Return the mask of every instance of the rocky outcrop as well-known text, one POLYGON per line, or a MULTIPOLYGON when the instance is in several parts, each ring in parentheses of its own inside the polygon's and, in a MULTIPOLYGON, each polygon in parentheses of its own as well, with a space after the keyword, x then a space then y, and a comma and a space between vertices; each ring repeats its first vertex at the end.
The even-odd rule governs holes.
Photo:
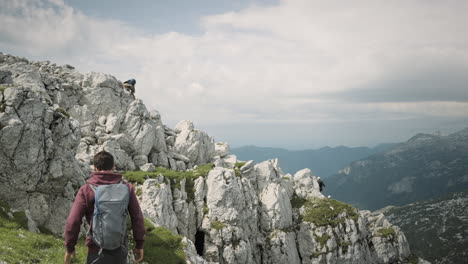
POLYGON ((95 153, 104 149, 114 154, 117 170, 128 170, 143 169, 147 171, 153 170, 156 165, 182 171, 208 162, 215 156, 215 141, 204 132, 195 129, 193 124, 188 121, 172 130, 162 123, 160 114, 156 111, 149 112, 142 101, 133 97, 116 78, 108 74, 96 73, 81 74, 69 65, 60 66, 49 62, 31 62, 26 59, 0 53, 0 199, 7 201, 15 208, 25 210, 30 217, 32 229, 44 226, 59 235, 62 231, 62 224, 67 215, 76 190, 90 174, 91 169, 90 162, 95 153))
MULTIPOLYGON (((0 98, 0 199, 9 203, 13 208, 25 210, 29 220, 29 230, 37 232, 40 227, 46 228, 55 233, 61 233, 72 202, 74 198, 75 189, 83 183, 85 177, 75 156, 80 139, 80 132, 79 123, 71 118, 58 105, 53 105, 42 83, 34 82, 34 77, 39 77, 24 69, 25 73, 16 73, 11 75, 16 82, 1 85, 0 98)), ((0 70, 7 71, 8 67, 1 67, 0 70)), ((24 67, 28 66, 25 62, 21 62, 24 67)))
POLYGON ((178 186, 168 186, 171 181, 162 175, 154 180, 147 180, 142 186, 142 206, 145 215, 157 226, 163 226, 188 238, 197 246, 198 252, 197 256, 202 256, 206 263, 404 263, 410 254, 409 247, 404 235, 399 229, 388 222, 384 216, 365 211, 359 211, 346 204, 326 198, 320 193, 317 178, 307 169, 298 172, 294 175, 284 174, 280 168, 277 160, 270 160, 258 164, 237 162, 234 169, 219 166, 212 169, 206 177, 200 177, 195 180, 193 189, 187 190, 183 181, 178 186), (146 199, 159 202, 149 204, 146 199), (167 193, 172 190, 172 201, 167 193))

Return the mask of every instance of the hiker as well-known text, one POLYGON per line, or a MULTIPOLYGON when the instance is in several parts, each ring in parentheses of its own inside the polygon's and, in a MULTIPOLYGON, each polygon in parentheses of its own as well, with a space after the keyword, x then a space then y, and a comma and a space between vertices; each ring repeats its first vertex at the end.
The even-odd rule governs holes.
POLYGON ((128 250, 126 226, 127 215, 130 215, 135 243, 135 253, 136 263, 142 261, 144 253, 143 249, 145 229, 144 226, 144 219, 133 186, 130 184, 122 181, 122 175, 113 172, 114 167, 114 158, 109 152, 101 151, 95 155, 93 159, 94 171, 91 175, 86 184, 81 187, 76 195, 74 203, 67 220, 64 233, 66 250, 65 257, 65 264, 69 264, 72 258, 75 254, 75 248, 79 235, 83 216, 85 216, 89 227, 85 243, 88 248, 87 264, 126 264, 127 260, 128 250), (111 232, 106 232, 106 227, 112 228, 116 226, 122 226, 121 230, 114 230, 111 232))
POLYGON ((130 90, 132 96, 134 96, 135 90, 135 88, 136 80, 132 78, 133 79, 130 79, 124 82, 123 85, 126 89, 130 90))
POLYGON ((319 185, 319 189, 321 193, 322 192, 324 187, 325 187, 325 185, 323 181, 322 181, 320 177, 317 178, 317 180, 319 185))

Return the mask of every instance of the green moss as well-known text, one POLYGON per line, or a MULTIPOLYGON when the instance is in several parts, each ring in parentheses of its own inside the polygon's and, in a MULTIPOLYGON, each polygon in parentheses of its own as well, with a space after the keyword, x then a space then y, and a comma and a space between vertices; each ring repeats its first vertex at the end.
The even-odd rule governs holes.
POLYGON ((326 247, 326 244, 330 237, 328 234, 325 234, 321 236, 315 236, 316 241, 320 243, 322 249, 325 245, 326 247))
POLYGON ((396 237, 396 233, 394 229, 392 227, 388 227, 386 228, 382 228, 377 230, 377 235, 386 238, 394 238, 396 237))
POLYGON ((219 231, 220 230, 225 227, 225 224, 219 221, 214 221, 212 222, 211 223, 211 228, 212 228, 219 231))
POLYGON ((7 87, 2 85, 0 85, 0 92, 2 92, 7 89, 7 87))
POLYGON ((292 180, 288 177, 282 177, 283 180, 292 180))
POLYGON ((339 224, 343 224, 346 218, 346 216, 349 217, 355 221, 357 221, 359 217, 357 210, 348 204, 331 199, 319 199, 315 198, 315 199, 306 200, 304 204, 305 208, 305 212, 301 219, 307 222, 313 223, 317 226, 325 226, 330 225, 334 227, 338 226, 339 224), (345 217, 338 217, 343 213, 345 213, 345 217))
POLYGON ((211 169, 215 166, 212 163, 199 166, 195 169, 188 171, 177 171, 161 167, 157 167, 155 171, 151 172, 135 171, 128 171, 123 173, 124 178, 128 181, 134 183, 139 184, 143 184, 144 180, 150 178, 155 178, 161 175, 170 180, 172 189, 181 188, 180 184, 183 179, 186 179, 185 186, 185 191, 187 192, 188 200, 193 202, 194 198, 194 180, 201 176, 202 177, 206 177, 211 169))
POLYGON ((204 214, 208 214, 209 210, 207 206, 204 206, 203 211, 204 214))
POLYGON ((63 108, 60 107, 55 110, 55 112, 60 114, 67 118, 70 118, 70 115, 66 112, 67 111, 63 108))

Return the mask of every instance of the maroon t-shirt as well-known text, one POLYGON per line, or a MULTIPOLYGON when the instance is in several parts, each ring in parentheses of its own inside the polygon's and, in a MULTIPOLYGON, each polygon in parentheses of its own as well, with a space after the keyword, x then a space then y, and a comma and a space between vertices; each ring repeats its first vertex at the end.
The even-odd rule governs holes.
MULTIPOLYGON (((100 171, 98 172, 93 172, 90 179, 88 179, 87 183, 80 188, 75 198, 74 204, 67 219, 64 233, 65 239, 65 245, 69 253, 73 252, 78 239, 83 216, 86 220, 89 226, 90 225, 94 210, 95 193, 89 184, 96 186, 119 183, 122 179, 122 175, 108 171, 100 171)), ((129 214, 131 218, 133 234, 137 249, 143 249, 145 231, 144 224, 144 219, 133 187, 130 183, 126 183, 130 191, 130 198, 128 208, 129 214)), ((85 243, 88 248, 88 253, 95 253, 99 251, 99 248, 88 235, 85 243)))

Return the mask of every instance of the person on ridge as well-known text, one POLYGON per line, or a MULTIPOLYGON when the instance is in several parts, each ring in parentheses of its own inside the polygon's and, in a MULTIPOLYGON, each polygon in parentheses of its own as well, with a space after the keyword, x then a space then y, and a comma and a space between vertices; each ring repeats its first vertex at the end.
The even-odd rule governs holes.
POLYGON ((319 186, 320 192, 322 192, 324 187, 325 187, 325 185, 323 181, 322 181, 320 177, 317 178, 317 179, 319 186))
POLYGON ((126 89, 130 90, 132 96, 134 96, 135 90, 135 88, 136 80, 132 78, 133 79, 130 79, 124 82, 123 85, 126 89))
MULTIPOLYGON (((75 248, 79 235, 83 216, 85 216, 87 222, 90 227, 86 239, 85 243, 88 248, 87 264, 127 264, 127 253, 126 228, 123 237, 124 243, 119 239, 117 246, 121 246, 114 250, 108 250, 100 248, 97 244, 93 231, 93 220, 96 219, 96 210, 99 206, 95 204, 97 190, 106 190, 105 188, 112 187, 122 183, 119 187, 126 191, 124 195, 126 199, 123 204, 123 210, 127 209, 131 219, 133 232, 133 236, 135 241, 135 251, 136 263, 142 262, 144 253, 143 247, 145 231, 143 215, 134 190, 132 185, 122 181, 122 175, 113 172, 114 166, 114 158, 109 152, 101 151, 95 155, 93 159, 94 171, 91 175, 86 184, 81 187, 76 195, 74 203, 67 220, 64 232, 66 252, 65 255, 65 264, 69 264, 72 258, 75 254, 75 248)), ((99 198, 99 204, 101 207, 101 200, 104 195, 101 192, 99 198)), ((100 221, 106 221, 103 217, 100 221)), ((123 220, 126 221, 126 214, 123 220)), ((113 212, 113 208, 108 210, 113 212)))

